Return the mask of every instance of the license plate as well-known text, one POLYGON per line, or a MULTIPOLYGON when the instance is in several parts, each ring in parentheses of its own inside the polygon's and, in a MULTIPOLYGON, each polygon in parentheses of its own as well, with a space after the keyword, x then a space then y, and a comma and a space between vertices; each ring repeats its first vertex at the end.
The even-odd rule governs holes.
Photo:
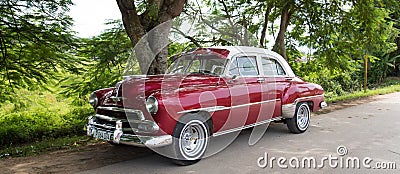
POLYGON ((97 128, 92 128, 92 136, 95 138, 103 140, 110 141, 113 139, 113 134, 109 132, 101 130, 95 129, 97 128))

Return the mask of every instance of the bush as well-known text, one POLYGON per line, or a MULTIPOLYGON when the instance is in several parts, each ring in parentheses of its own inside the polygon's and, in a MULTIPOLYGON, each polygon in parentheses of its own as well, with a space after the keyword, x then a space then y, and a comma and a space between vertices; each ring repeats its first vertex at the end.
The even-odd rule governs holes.
POLYGON ((49 92, 21 90, 17 92, 19 102, 15 103, 5 103, 0 109, 0 148, 2 148, 14 145, 28 143, 66 136, 78 135, 82 135, 86 132, 83 129, 89 115, 93 114, 93 110, 89 105, 81 106, 76 106, 72 105, 72 100, 65 98, 60 98, 55 94, 49 92))
POLYGON ((80 135, 84 134, 83 128, 86 122, 86 118, 93 112, 91 108, 75 108, 72 112, 62 115, 55 112, 49 112, 45 109, 37 110, 35 112, 25 111, 4 115, 0 120, 0 147, 10 146, 14 144, 19 144, 40 141, 50 138, 54 138, 72 135, 80 135))
POLYGON ((320 62, 316 60, 311 60, 307 62, 293 62, 291 66, 296 75, 300 77, 309 82, 315 83, 321 85, 324 89, 327 97, 332 97, 349 93, 359 90, 361 87, 362 82, 360 82, 358 72, 354 70, 352 71, 346 71, 330 70, 320 62))

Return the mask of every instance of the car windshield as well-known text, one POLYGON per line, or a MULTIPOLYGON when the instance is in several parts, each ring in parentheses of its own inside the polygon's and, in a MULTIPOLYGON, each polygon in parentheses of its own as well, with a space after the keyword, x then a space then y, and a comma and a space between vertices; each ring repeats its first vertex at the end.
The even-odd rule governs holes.
POLYGON ((201 55, 194 54, 190 55, 186 55, 182 56, 176 60, 174 62, 169 68, 167 72, 169 74, 198 74, 213 75, 218 76, 222 74, 224 70, 226 62, 227 59, 221 58, 215 55, 201 55))

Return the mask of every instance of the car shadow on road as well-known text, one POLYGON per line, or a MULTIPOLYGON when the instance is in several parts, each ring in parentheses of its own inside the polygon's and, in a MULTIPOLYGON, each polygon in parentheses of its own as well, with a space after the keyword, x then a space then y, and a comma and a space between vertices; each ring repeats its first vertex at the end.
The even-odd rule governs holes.
MULTIPOLYGON (((226 151, 230 151, 241 150, 248 148, 253 148, 248 144, 248 140, 252 131, 252 128, 212 138, 207 151, 205 155, 207 157, 203 160, 217 156, 226 151)), ((142 168, 145 166, 149 166, 152 164, 157 164, 157 168, 161 168, 176 167, 169 159, 160 155, 155 152, 149 151, 137 158, 131 159, 131 160, 119 163, 114 166, 120 169, 125 167, 134 168, 142 168)), ((260 142, 269 141, 273 141, 274 138, 284 136, 294 136, 288 130, 285 124, 279 123, 271 123, 267 130, 264 134, 260 140, 260 142)), ((131 147, 124 147, 115 147, 118 148, 126 148, 127 151, 131 147)))

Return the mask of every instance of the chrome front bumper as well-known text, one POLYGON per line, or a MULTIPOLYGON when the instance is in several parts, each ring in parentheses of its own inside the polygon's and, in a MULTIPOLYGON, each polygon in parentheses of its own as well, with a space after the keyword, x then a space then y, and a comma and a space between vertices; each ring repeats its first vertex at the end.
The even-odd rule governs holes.
POLYGON ((128 127, 123 128, 123 122, 128 122, 128 120, 119 120, 115 118, 97 114, 94 116, 90 116, 88 119, 88 124, 86 125, 87 135, 96 138, 102 139, 107 141, 111 141, 116 144, 122 144, 135 146, 148 147, 161 147, 166 146, 172 144, 172 135, 156 135, 152 136, 146 135, 136 135, 142 133, 147 133, 147 134, 156 132, 160 129, 153 121, 147 120, 131 120, 129 125, 136 125, 133 127, 128 128, 128 127), (99 123, 95 121, 98 119, 103 119, 115 122, 115 125, 105 124, 99 123), (98 136, 98 132, 101 132, 102 136, 98 136))
POLYGON ((135 146, 144 147, 161 147, 166 146, 172 144, 172 137, 171 135, 151 136, 140 135, 128 134, 124 134, 122 130, 123 129, 115 129, 114 131, 110 130, 101 129, 97 127, 92 124, 87 124, 86 127, 87 131, 87 135, 96 138, 93 133, 95 129, 103 131, 108 133, 111 137, 111 139, 107 140, 117 144, 122 144, 135 146))
POLYGON ((153 136, 149 136, 133 135, 125 134, 127 135, 123 135, 120 137, 119 144, 123 144, 128 145, 143 147, 161 147, 166 146, 172 144, 172 137, 171 135, 153 136))

